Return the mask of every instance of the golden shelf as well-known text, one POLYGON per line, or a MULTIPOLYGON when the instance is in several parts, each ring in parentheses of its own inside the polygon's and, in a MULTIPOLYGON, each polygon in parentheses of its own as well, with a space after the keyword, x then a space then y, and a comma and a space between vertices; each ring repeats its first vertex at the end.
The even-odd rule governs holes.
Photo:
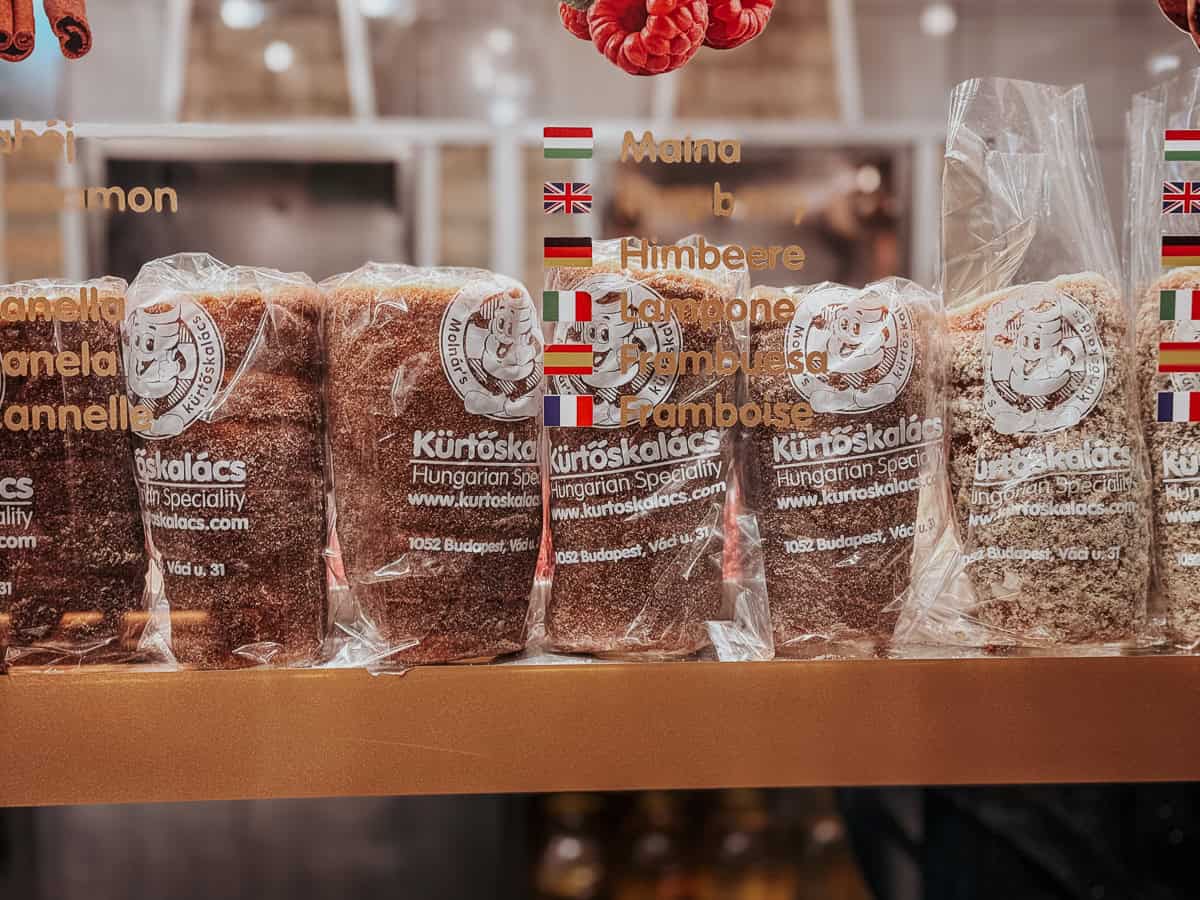
POLYGON ((0 806, 257 798, 780 786, 1143 781, 1200 779, 1200 659, 1186 657, 923 660, 742 664, 690 663, 428 668, 397 676, 373 676, 361 671, 272 671, 153 673, 104 672, 0 677, 0 806))

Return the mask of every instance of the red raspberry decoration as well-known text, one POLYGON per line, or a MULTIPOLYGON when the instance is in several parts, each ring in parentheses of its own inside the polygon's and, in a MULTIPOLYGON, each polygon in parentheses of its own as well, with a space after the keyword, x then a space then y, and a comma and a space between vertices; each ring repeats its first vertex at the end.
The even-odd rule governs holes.
POLYGON ((588 14, 592 39, 598 49, 614 64, 633 75, 655 75, 678 69, 690 60, 703 43, 709 20, 707 0, 596 0, 588 14))
POLYGON ((586 6, 581 8, 565 2, 559 2, 559 14, 565 28, 575 36, 584 40, 591 41, 591 36, 588 21, 588 10, 586 6))
POLYGON ((715 49, 731 49, 746 43, 762 33, 773 11, 775 0, 710 0, 710 20, 704 44, 715 49))

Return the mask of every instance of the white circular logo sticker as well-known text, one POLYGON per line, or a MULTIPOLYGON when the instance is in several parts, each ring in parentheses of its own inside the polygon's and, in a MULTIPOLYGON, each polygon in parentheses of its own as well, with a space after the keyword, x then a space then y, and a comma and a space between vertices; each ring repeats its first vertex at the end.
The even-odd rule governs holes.
POLYGON ((904 304, 889 300, 880 294, 836 286, 808 293, 803 297, 787 329, 785 351, 788 355, 798 353, 809 359, 812 354, 824 354, 827 359, 827 371, 792 373, 789 378, 797 392, 808 401, 816 413, 864 414, 893 403, 904 390, 911 376, 915 359, 914 329, 909 309, 904 304))
POLYGON ((984 407, 998 433, 1009 435, 1051 433, 1075 426, 1094 408, 1102 394, 1106 372, 1104 351, 1093 316, 1085 307, 1048 285, 1029 285, 988 309, 984 338, 984 407))
POLYGON ((219 330, 205 309, 186 296, 138 307, 128 314, 123 339, 123 354, 130 405, 140 404, 151 411, 154 419, 148 429, 136 433, 141 437, 154 440, 177 436, 208 412, 219 390, 224 372, 224 346, 219 330))
POLYGON ((510 421, 538 416, 540 409, 543 340, 539 329, 537 311, 527 293, 521 287, 507 287, 491 282, 475 282, 461 290, 443 314, 440 330, 441 360, 446 377, 463 400, 467 412, 503 421, 510 421))
POLYGON ((632 345, 641 353, 679 354, 683 344, 682 331, 674 314, 668 322, 632 321, 637 305, 648 299, 663 300, 655 291, 621 273, 602 273, 590 277, 574 286, 574 290, 588 292, 593 296, 593 318, 591 322, 561 323, 555 328, 554 339, 556 344, 587 344, 592 346, 592 375, 553 376, 554 393, 562 395, 588 395, 593 397, 593 423, 594 427, 613 428, 621 425, 621 396, 637 396, 640 405, 657 406, 669 397, 678 380, 678 373, 660 374, 634 366, 625 372, 621 372, 620 353, 622 346, 632 345), (622 303, 627 309, 622 318, 622 303))

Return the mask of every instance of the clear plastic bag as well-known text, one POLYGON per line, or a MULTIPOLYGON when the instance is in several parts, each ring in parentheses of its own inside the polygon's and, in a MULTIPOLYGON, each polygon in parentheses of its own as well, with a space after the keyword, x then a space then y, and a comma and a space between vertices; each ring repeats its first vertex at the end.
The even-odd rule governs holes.
POLYGON ((870 656, 886 652, 917 583, 914 567, 917 553, 950 527, 945 480, 944 322, 940 297, 907 280, 889 279, 857 289, 829 283, 783 290, 757 288, 755 298, 792 301, 796 311, 790 321, 755 321, 751 328, 751 355, 783 354, 790 371, 749 377, 749 395, 757 404, 808 403, 814 415, 802 428, 761 425, 749 431, 747 445, 751 507, 757 509, 776 654, 783 657, 870 656))
MULTIPOLYGON (((773 656, 756 519, 741 501, 733 459, 734 428, 714 424, 638 422, 620 426, 621 397, 635 397, 646 410, 684 412, 685 404, 737 404, 739 377, 684 368, 662 373, 643 364, 622 371, 619 358, 622 345, 664 355, 746 350, 748 334, 737 322, 686 321, 673 314, 657 323, 622 321, 621 304, 676 300, 725 301, 748 296, 746 272, 717 267, 651 271, 620 266, 620 240, 594 242, 592 267, 554 269, 548 274, 546 290, 585 293, 591 297, 591 321, 548 323, 548 343, 592 345, 593 363, 591 375, 556 375, 548 379, 548 394, 564 397, 591 397, 593 428, 548 427, 551 543, 555 567, 544 621, 548 647, 554 651, 620 657, 683 657, 707 651, 722 659, 765 659, 773 656)), ((674 245, 698 248, 698 239, 689 238, 674 245)))
POLYGON ((521 651, 542 536, 542 457, 539 446, 542 389, 542 339, 537 310, 524 287, 509 278, 474 269, 430 269, 373 263, 322 283, 329 298, 329 408, 337 535, 344 575, 353 599, 350 616, 339 615, 339 664, 384 667, 487 660, 521 651))
POLYGON ((964 551, 965 578, 956 578, 942 598, 960 615, 930 617, 946 634, 988 644, 1045 646, 1120 644, 1133 640, 1144 620, 1150 567, 1149 473, 1138 413, 1131 310, 1119 291, 1120 271, 1083 90, 999 79, 966 81, 953 92, 943 188, 943 281, 949 321, 950 475, 964 551))
POLYGON ((1151 607, 1156 632, 1164 625, 1170 642, 1191 650, 1200 646, 1200 535, 1196 527, 1200 514, 1200 425, 1195 421, 1159 421, 1159 394, 1171 394, 1171 400, 1200 390, 1200 373, 1159 373, 1160 343, 1192 343, 1200 340, 1200 307, 1193 306, 1193 292, 1200 292, 1200 267, 1190 266, 1163 271, 1162 236, 1192 236, 1200 244, 1200 215, 1164 212, 1163 182, 1194 182, 1198 170, 1195 162, 1166 160, 1166 131, 1200 129, 1200 70, 1194 70, 1135 98, 1129 120, 1130 150, 1130 181, 1128 221, 1130 292, 1137 305, 1137 353, 1141 379, 1141 407, 1152 469, 1155 521, 1153 552, 1157 578, 1151 607))
POLYGON ((321 323, 322 295, 308 276, 247 267, 230 267, 205 254, 181 254, 146 263, 130 288, 123 336, 129 399, 152 410, 151 424, 134 432, 136 476, 151 552, 151 604, 157 610, 146 638, 169 644, 180 666, 221 669, 263 664, 297 666, 319 663, 326 629, 326 527, 321 323))
POLYGON ((107 278, 81 283, 39 280, 0 287, 5 319, 0 325, 3 349, 15 367, 23 356, 22 374, 0 374, 4 416, 0 437, 0 630, 8 633, 7 661, 13 665, 57 668, 82 663, 119 663, 143 660, 137 645, 146 618, 141 610, 146 568, 145 543, 135 487, 121 367, 120 320, 127 286, 122 279, 107 278))

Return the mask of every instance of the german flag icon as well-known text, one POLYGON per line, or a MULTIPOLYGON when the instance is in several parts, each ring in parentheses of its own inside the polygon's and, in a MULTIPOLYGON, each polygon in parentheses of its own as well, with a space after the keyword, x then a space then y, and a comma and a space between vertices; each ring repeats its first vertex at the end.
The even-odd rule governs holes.
POLYGON ((581 238, 573 237, 546 237, 544 245, 544 258, 545 268, 572 267, 591 267, 593 263, 593 254, 592 239, 588 237, 581 238))
POLYGON ((1200 236, 1164 236, 1162 240, 1162 261, 1164 268, 1170 269, 1186 267, 1200 266, 1200 236))

